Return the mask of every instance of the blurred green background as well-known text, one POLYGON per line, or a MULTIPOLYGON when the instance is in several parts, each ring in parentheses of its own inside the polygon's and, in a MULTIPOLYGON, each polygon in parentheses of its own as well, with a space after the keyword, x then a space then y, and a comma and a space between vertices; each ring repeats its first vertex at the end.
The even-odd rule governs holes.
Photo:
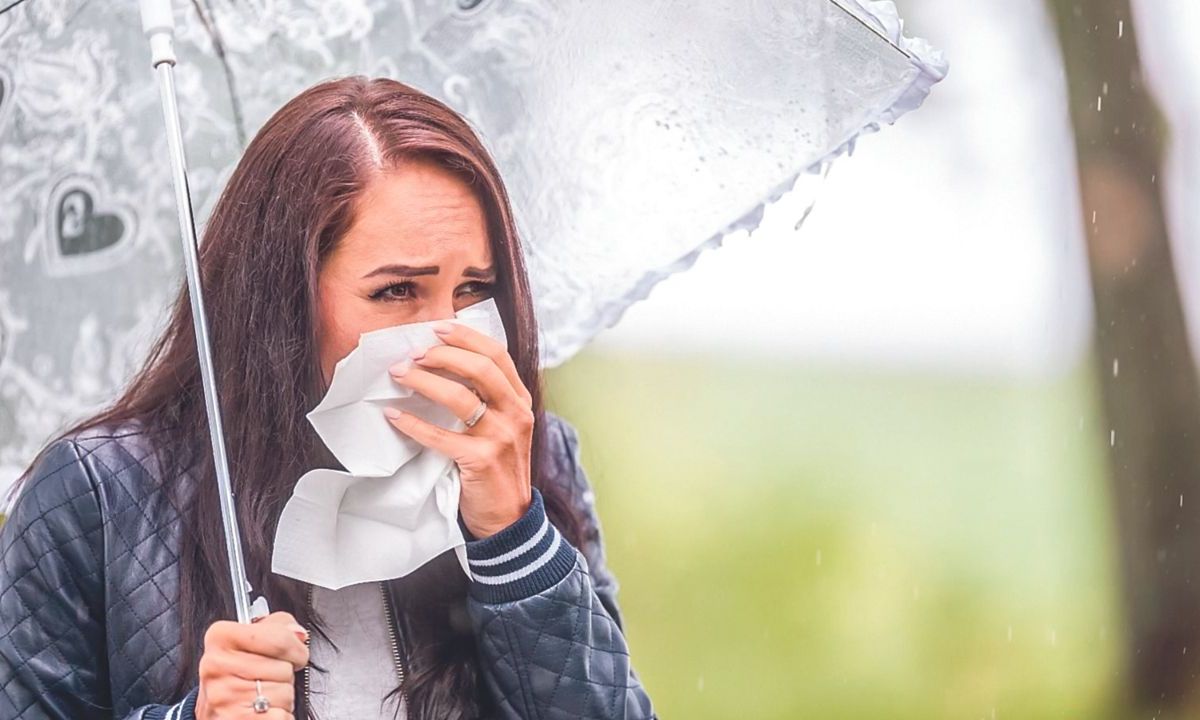
POLYGON ((588 351, 547 375, 547 405, 579 428, 583 463, 594 486, 635 664, 664 718, 1119 718, 1120 630, 1117 572, 1102 453, 1110 432, 1098 426, 1092 379, 1085 368, 1057 380, 988 380, 704 357, 689 362, 646 355, 588 351))

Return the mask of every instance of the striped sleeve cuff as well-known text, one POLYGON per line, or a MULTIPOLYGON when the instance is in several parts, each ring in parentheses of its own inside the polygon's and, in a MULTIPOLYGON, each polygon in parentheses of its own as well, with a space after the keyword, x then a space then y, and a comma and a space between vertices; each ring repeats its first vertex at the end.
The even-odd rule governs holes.
POLYGON ((472 578, 470 593, 477 600, 491 604, 520 600, 537 594, 561 581, 573 569, 576 559, 576 551, 547 518, 541 493, 534 487, 530 507, 522 517, 498 533, 481 540, 471 540, 466 543, 467 555, 472 578))
POLYGON ((195 720, 195 707, 198 695, 198 688, 194 688, 185 698, 175 705, 160 705, 147 710, 143 716, 147 720, 195 720))

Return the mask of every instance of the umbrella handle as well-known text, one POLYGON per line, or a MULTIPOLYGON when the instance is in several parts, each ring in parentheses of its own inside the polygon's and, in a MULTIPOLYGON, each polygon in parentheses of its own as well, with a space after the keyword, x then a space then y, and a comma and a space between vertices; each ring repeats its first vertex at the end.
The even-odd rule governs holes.
POLYGON ((260 597, 251 605, 250 598, 252 588, 247 580, 233 493, 224 441, 224 436, 200 278, 195 224, 186 171, 186 161, 173 75, 173 70, 177 61, 173 47, 174 19, 170 0, 140 0, 143 29, 149 39, 153 66, 158 77, 183 249, 183 262, 187 280, 208 420, 233 592, 238 622, 246 623, 268 611, 265 599, 260 597))

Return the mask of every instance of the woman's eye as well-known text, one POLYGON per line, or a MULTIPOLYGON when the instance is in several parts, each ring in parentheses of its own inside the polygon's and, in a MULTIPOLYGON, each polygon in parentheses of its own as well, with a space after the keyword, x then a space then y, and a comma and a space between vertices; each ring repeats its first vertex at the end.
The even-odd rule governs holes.
POLYGON ((371 295, 372 300, 402 300, 407 299, 411 296, 412 286, 412 282, 406 281, 407 282, 394 283, 378 290, 371 295))
MULTIPOLYGON (((402 301, 412 299, 415 284, 411 281, 404 282, 394 283, 379 289, 370 295, 372 300, 393 301, 402 301)), ((467 294, 479 295, 488 294, 492 291, 493 283, 485 282, 472 282, 463 286, 467 294)))
POLYGON ((468 292, 472 294, 481 294, 490 293, 493 287, 492 283, 484 282, 473 282, 467 284, 465 287, 469 288, 468 292))

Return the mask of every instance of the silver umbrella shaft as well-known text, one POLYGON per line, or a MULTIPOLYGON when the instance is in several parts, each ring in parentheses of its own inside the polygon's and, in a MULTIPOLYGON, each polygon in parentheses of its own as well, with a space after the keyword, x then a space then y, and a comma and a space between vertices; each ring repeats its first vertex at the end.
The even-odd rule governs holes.
POLYGON ((157 2, 142 0, 143 23, 150 39, 156 76, 158 80, 165 124, 181 235, 184 265, 189 294, 213 455, 233 591, 238 622, 248 623, 251 619, 250 585, 247 580, 225 444, 198 262, 198 244, 187 177, 185 152, 177 104, 173 73, 175 59, 171 44, 173 25, 169 0, 157 2))

